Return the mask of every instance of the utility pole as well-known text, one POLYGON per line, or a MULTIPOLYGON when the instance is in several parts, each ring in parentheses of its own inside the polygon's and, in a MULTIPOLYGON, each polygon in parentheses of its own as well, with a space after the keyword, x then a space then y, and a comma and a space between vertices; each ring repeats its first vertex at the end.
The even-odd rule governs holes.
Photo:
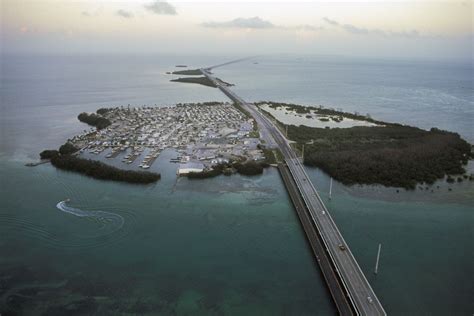
POLYGON ((378 269, 380 256, 381 248, 381 244, 379 244, 378 249, 377 257, 376 262, 374 273, 375 274, 379 273, 378 272, 378 269))
POLYGON ((302 160, 304 163, 304 144, 302 144, 302 160))
POLYGON ((288 125, 285 125, 286 130, 285 134, 288 139, 288 125))
POLYGON ((333 199, 332 198, 332 176, 330 179, 329 197, 329 200, 333 199))

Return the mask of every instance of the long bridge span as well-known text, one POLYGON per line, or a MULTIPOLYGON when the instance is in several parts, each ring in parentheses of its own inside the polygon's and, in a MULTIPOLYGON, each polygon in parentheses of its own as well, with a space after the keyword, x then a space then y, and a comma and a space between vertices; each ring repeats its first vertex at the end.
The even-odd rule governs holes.
POLYGON ((341 315, 386 315, 385 311, 358 264, 349 247, 309 178, 299 158, 290 145, 288 141, 277 127, 253 104, 245 101, 212 75, 210 69, 216 67, 200 68, 204 76, 211 80, 222 92, 234 102, 238 103, 253 116, 259 126, 261 137, 265 140, 268 147, 279 148, 284 158, 286 165, 280 165, 279 169, 286 187, 294 204, 308 239, 338 310, 341 315))

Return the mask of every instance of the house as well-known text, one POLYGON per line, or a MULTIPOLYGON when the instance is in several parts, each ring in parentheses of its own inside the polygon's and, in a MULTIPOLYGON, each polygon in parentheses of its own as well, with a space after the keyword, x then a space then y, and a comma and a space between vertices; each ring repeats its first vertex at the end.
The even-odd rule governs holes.
POLYGON ((177 171, 178 176, 179 175, 187 174, 193 172, 202 172, 204 169, 204 164, 200 163, 192 162, 187 162, 189 163, 181 164, 180 165, 177 171))

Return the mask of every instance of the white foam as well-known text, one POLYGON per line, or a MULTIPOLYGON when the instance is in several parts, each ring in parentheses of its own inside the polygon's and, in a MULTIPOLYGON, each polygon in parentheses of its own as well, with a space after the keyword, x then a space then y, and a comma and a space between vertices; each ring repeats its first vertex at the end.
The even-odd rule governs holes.
POLYGON ((120 215, 108 212, 102 211, 89 211, 83 210, 76 208, 71 207, 66 205, 67 200, 63 201, 60 201, 56 206, 59 210, 80 217, 90 217, 95 218, 102 222, 113 224, 117 226, 115 230, 119 229, 123 226, 124 222, 124 218, 120 215))

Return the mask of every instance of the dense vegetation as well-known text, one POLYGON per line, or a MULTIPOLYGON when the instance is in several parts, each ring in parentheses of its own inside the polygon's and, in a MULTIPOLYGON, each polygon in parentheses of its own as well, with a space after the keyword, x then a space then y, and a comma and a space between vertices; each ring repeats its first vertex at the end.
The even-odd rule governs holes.
POLYGON ((75 146, 68 142, 67 142, 59 148, 59 153, 63 155, 68 155, 77 152, 79 149, 75 147, 75 146))
POLYGON ((82 122, 86 123, 89 125, 94 126, 98 129, 102 129, 107 127, 112 124, 109 120, 101 115, 95 114, 94 113, 90 114, 84 112, 78 115, 78 119, 82 122))
POLYGON ((175 82, 192 83, 199 84, 207 86, 216 88, 217 87, 211 80, 204 76, 200 77, 192 77, 173 79, 169 81, 175 82))
POLYGON ((102 115, 103 115, 112 110, 112 108, 99 108, 96 112, 97 114, 102 115))
POLYGON ((263 147, 259 145, 259 150, 260 148, 263 152, 265 157, 265 163, 268 164, 276 164, 283 161, 284 160, 282 155, 279 149, 268 149, 263 147))
POLYGON ((253 175, 262 174, 263 172, 264 167, 267 167, 267 164, 263 163, 253 162, 255 161, 249 161, 251 162, 242 163, 238 163, 234 164, 234 168, 236 169, 239 174, 246 175, 253 175))
POLYGON ((55 167, 63 170, 74 171, 97 179, 106 180, 111 180, 139 184, 145 184, 155 182, 161 178, 160 174, 148 172, 140 171, 123 170, 110 166, 98 161, 80 158, 70 155, 57 155, 52 157, 51 162, 55 167))
POLYGON ((43 159, 50 159, 60 154, 58 150, 45 150, 40 153, 40 158, 43 159))
POLYGON ((187 69, 189 70, 185 70, 173 71, 172 74, 179 75, 202 75, 202 73, 200 69, 187 69))
POLYGON ((251 162, 239 163, 241 162, 227 164, 223 164, 215 165, 212 169, 201 172, 192 172, 187 174, 186 176, 191 179, 197 179, 210 178, 218 176, 222 174, 229 175, 236 172, 243 175, 255 175, 263 173, 263 169, 269 166, 269 164, 265 162, 259 162, 249 161, 251 162))
POLYGON ((80 158, 71 154, 78 152, 78 148, 68 142, 61 146, 59 150, 45 150, 40 153, 41 159, 49 159, 54 166, 59 169, 77 172, 97 179, 119 181, 133 183, 141 183, 145 184, 155 182, 161 178, 160 174, 142 171, 138 171, 124 170, 110 166, 98 161, 80 158))
POLYGON ((377 184, 414 189, 417 183, 425 182, 430 184, 446 175, 462 174, 466 172, 463 167, 471 156, 471 146, 457 134, 433 128, 429 132, 418 128, 386 123, 386 126, 370 127, 355 127, 343 129, 338 128, 330 129, 314 128, 303 126, 288 126, 288 137, 300 144, 305 144, 305 164, 318 167, 345 184, 377 184))

